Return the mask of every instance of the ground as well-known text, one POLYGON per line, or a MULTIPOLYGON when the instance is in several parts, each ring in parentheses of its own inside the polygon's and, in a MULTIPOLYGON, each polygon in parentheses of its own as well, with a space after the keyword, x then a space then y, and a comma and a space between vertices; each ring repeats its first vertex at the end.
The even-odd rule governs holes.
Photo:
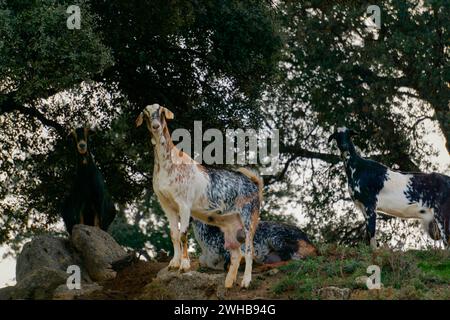
MULTIPOLYGON (((242 289, 237 285, 229 290, 224 290, 223 299, 240 299, 244 300, 259 299, 324 299, 336 296, 333 290, 344 291, 343 299, 450 299, 450 252, 444 250, 408 251, 404 252, 383 248, 373 250, 366 246, 354 248, 339 247, 334 245, 326 245, 319 248, 321 253, 319 256, 299 261, 292 261, 285 265, 279 266, 255 266, 253 274, 253 280, 250 289, 242 289), (378 290, 368 290, 363 277, 368 275, 366 270, 369 265, 378 265, 381 269, 381 276, 382 288, 378 290), (333 291, 332 296, 328 295, 330 290, 333 291)), ((167 266, 167 263, 139 261, 119 272, 116 279, 104 282, 102 291, 80 297, 84 299, 140 299, 145 288, 147 298, 161 299, 170 298, 177 298, 175 292, 169 292, 160 284, 154 280, 159 270, 167 266)), ((192 269, 209 274, 217 274, 218 272, 199 268, 197 262, 193 258, 192 269)))

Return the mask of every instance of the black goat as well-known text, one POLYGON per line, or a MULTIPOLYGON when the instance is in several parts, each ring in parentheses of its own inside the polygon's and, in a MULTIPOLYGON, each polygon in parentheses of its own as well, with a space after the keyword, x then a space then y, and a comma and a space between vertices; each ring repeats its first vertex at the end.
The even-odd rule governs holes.
POLYGON ((64 201, 62 211, 62 215, 67 231, 71 234, 73 226, 77 224, 82 224, 96 226, 106 231, 116 215, 116 210, 111 198, 106 188, 102 174, 97 167, 91 154, 88 148, 88 136, 93 132, 88 128, 79 128, 70 132, 70 134, 75 142, 77 158, 77 166, 73 184, 70 193, 64 201))
POLYGON ((344 162, 350 194, 356 206, 361 209, 367 221, 367 229, 371 246, 376 247, 375 235, 376 225, 376 211, 400 218, 412 218, 421 219, 424 228, 434 240, 442 239, 447 246, 450 242, 450 177, 437 173, 408 173, 392 171, 382 164, 371 160, 362 158, 356 151, 351 139, 355 132, 344 127, 339 129, 329 137, 329 141, 336 140, 344 162))

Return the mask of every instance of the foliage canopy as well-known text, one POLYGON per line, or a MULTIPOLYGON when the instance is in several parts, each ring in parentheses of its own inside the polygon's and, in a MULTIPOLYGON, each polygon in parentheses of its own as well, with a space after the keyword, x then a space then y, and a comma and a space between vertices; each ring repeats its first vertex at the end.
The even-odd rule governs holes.
MULTIPOLYGON (((435 144, 425 138, 431 126, 446 139, 446 149, 450 151, 449 74, 449 1, 379 1, 382 27, 379 31, 366 27, 367 2, 293 1, 234 1, 230 0, 78 1, 81 11, 81 29, 69 30, 66 26, 67 8, 74 1, 2 1, 0 9, 0 243, 17 244, 36 233, 58 230, 60 202, 68 191, 74 171, 74 148, 66 139, 69 128, 90 123, 98 129, 90 146, 122 215, 110 231, 124 244, 132 248, 170 249, 164 217, 151 191, 152 153, 146 129, 134 129, 134 119, 145 104, 157 102, 166 106, 176 114, 169 127, 192 129, 194 120, 203 120, 203 128, 280 128, 281 171, 278 175, 266 177, 266 202, 263 212, 264 219, 293 219, 286 212, 294 207, 305 221, 306 231, 317 239, 352 243, 361 237, 361 219, 349 200, 343 171, 336 151, 326 143, 327 136, 338 126, 345 125, 361 131, 361 136, 355 142, 364 154, 391 166, 395 164, 402 170, 449 170, 435 165, 433 157, 437 152, 435 144)), ((386 226, 402 230, 403 223, 388 221, 386 226)), ((385 241, 392 236, 387 231, 385 241)))

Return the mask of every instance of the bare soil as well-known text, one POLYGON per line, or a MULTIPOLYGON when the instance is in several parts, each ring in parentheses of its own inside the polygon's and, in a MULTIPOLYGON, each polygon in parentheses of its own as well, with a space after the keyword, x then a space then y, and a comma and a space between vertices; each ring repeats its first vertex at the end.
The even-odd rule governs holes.
MULTIPOLYGON (((90 294, 78 297, 78 299, 89 300, 132 300, 139 299, 142 294, 144 289, 148 284, 152 283, 159 271, 167 266, 167 262, 154 262, 138 261, 118 272, 116 279, 106 281, 99 283, 103 288, 103 290, 94 292, 90 294)), ((244 289, 240 288, 239 283, 242 278, 242 272, 239 273, 238 282, 234 287, 226 291, 225 296, 226 299, 248 300, 269 299, 289 299, 288 295, 273 295, 271 288, 275 282, 279 281, 282 275, 276 268, 278 265, 270 266, 256 266, 253 270, 253 278, 252 283, 249 289, 244 289)), ((191 269, 210 274, 220 273, 219 271, 209 270, 198 267, 197 261, 192 261, 192 265, 191 269)))

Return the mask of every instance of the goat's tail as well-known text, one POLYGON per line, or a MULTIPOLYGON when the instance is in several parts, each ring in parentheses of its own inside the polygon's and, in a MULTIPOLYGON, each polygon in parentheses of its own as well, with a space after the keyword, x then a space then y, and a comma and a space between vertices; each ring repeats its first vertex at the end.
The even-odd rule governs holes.
POLYGON ((254 183, 257 185, 258 189, 258 194, 260 202, 260 204, 262 203, 263 199, 263 190, 264 184, 262 178, 256 173, 248 169, 242 167, 235 170, 243 174, 247 177, 254 183))

